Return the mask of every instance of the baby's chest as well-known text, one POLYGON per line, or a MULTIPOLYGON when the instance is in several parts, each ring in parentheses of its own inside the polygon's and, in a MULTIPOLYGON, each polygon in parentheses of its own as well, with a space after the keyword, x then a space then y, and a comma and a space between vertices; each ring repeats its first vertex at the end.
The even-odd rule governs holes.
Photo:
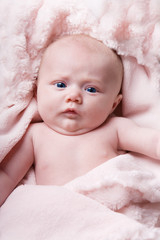
POLYGON ((109 159, 117 155, 117 150, 116 143, 111 142, 109 137, 102 138, 99 136, 89 135, 91 136, 87 136, 66 136, 58 137, 52 140, 46 141, 40 146, 36 157, 39 164, 46 165, 55 166, 60 165, 65 166, 65 165, 74 167, 82 167, 87 166, 95 167, 100 164, 109 159))
POLYGON ((117 152, 116 144, 112 142, 108 136, 103 138, 100 136, 88 134, 89 135, 73 136, 61 136, 46 138, 45 139, 45 135, 42 141, 38 141, 35 151, 35 165, 36 177, 37 183, 42 184, 51 184, 62 185, 72 180, 77 177, 81 176, 85 174, 96 167, 105 162, 109 159, 114 157, 118 155, 117 152))

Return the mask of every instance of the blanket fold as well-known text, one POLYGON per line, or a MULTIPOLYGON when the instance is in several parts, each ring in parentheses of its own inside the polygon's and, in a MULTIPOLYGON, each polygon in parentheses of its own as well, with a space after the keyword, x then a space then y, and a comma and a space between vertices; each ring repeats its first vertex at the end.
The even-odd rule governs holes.
POLYGON ((33 186, 29 185, 19 187, 13 192, 12 197, 8 199, 4 206, 1 208, 0 213, 3 217, 3 221, 0 221, 0 237, 4 240, 16 239, 31 240, 41 240, 45 239, 68 240, 73 239, 82 240, 90 240, 88 239, 97 240, 128 240, 126 239, 135 240, 139 239, 142 240, 157 240, 160 232, 157 228, 147 228, 141 224, 119 213, 114 212, 96 202, 77 193, 67 190, 63 187, 49 186, 33 186), (16 208, 12 207, 16 205, 16 208))

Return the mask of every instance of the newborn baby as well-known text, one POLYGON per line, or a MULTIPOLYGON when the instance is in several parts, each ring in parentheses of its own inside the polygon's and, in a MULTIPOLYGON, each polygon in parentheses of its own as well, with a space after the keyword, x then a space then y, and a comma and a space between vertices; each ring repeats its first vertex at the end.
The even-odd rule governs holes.
POLYGON ((159 159, 159 132, 150 129, 142 128, 138 126, 130 120, 120 117, 111 117, 111 114, 120 102, 122 98, 120 92, 123 76, 123 68, 121 60, 119 56, 101 42, 88 36, 82 35, 74 35, 60 38, 51 44, 46 50, 43 56, 38 74, 36 99, 37 97, 38 110, 43 122, 31 124, 28 129, 25 135, 5 158, 0 165, 0 206, 34 163, 36 180, 36 184, 55 185, 62 185, 86 173, 109 159, 114 157, 125 151, 132 151, 144 154, 159 159))

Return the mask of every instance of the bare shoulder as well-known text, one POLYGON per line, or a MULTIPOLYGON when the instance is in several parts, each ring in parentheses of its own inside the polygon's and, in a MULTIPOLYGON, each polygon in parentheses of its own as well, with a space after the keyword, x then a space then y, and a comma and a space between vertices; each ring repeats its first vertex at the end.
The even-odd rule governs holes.
POLYGON ((133 136, 140 128, 133 120, 123 117, 113 117, 109 119, 108 124, 107 124, 110 129, 112 129, 112 131, 117 137, 117 139, 119 143, 123 141, 121 140, 126 140, 127 142, 131 135, 133 136))
POLYGON ((47 126, 44 122, 39 122, 41 123, 33 123, 29 126, 28 133, 29 137, 31 137, 33 146, 38 146, 47 142, 51 140, 52 138, 52 142, 57 136, 56 132, 47 126))
MULTIPOLYGON (((33 140, 35 135, 39 134, 39 132, 41 132, 42 127, 42 123, 31 123, 28 127, 26 131, 22 137, 19 141, 15 146, 13 149, 18 149, 18 147, 22 149, 22 145, 23 146, 30 146, 31 149, 33 142, 33 140)), ((23 148, 25 149, 24 147, 23 148)))
POLYGON ((44 124, 43 122, 40 122, 36 123, 31 123, 28 128, 28 132, 31 134, 33 132, 39 129, 43 128, 44 124))
POLYGON ((130 119, 123 117, 113 117, 109 119, 108 124, 112 127, 116 128, 118 130, 124 130, 134 126, 137 126, 137 124, 135 123, 130 119))
POLYGON ((40 123, 31 123, 29 127, 28 128, 27 132, 26 133, 29 137, 33 137, 35 134, 39 134, 37 135, 42 134, 44 133, 44 130, 45 132, 47 128, 46 125, 42 122, 38 122, 40 123))

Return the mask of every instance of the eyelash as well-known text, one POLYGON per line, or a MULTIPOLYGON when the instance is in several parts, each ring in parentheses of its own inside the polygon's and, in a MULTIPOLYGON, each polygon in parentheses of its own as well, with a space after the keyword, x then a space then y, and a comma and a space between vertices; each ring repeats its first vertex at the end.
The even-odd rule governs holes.
POLYGON ((92 93, 97 93, 99 91, 94 87, 88 87, 84 89, 87 90, 85 91, 92 93), (90 89, 90 91, 86 91, 89 90, 90 89))
POLYGON ((61 82, 58 82, 54 84, 57 88, 66 88, 67 87, 65 83, 61 82), (58 85, 59 85, 59 86, 58 87, 58 85))

